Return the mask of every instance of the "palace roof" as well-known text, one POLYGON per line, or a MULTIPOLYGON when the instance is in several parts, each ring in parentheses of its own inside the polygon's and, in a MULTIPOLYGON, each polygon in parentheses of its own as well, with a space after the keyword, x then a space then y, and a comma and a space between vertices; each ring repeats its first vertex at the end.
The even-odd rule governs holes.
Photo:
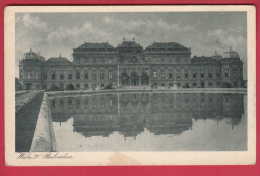
POLYGON ((188 50, 190 49, 181 44, 174 42, 155 42, 151 44, 152 45, 147 46, 145 50, 147 51, 158 50, 188 50))
POLYGON ((61 57, 53 57, 49 58, 46 62, 47 65, 72 65, 72 62, 67 59, 68 58, 63 57, 59 56, 61 57))
POLYGON ((45 58, 42 56, 41 56, 38 54, 32 51, 32 49, 30 49, 30 51, 24 54, 24 60, 34 60, 41 61, 41 62, 45 61, 45 58))
POLYGON ((78 47, 73 50, 88 49, 109 49, 113 50, 114 48, 112 45, 107 42, 95 42, 97 43, 93 42, 86 42, 84 43, 78 47))
POLYGON ((117 46, 119 48, 143 48, 141 45, 134 41, 124 41, 117 46))

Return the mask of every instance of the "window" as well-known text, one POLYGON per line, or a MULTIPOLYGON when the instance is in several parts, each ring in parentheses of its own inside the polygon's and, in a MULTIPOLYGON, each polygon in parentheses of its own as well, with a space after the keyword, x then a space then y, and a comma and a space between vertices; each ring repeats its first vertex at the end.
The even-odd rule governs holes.
POLYGON ((212 73, 208 73, 208 77, 211 78, 212 78, 212 73))
POLYGON ((62 73, 60 76, 60 80, 63 80, 64 79, 64 75, 62 73))
POLYGON ((100 74, 100 80, 104 80, 105 76, 105 74, 106 73, 102 72, 100 74))
POLYGON ((54 99, 52 102, 52 107, 55 107, 56 105, 56 103, 54 99))
POLYGON ((165 72, 163 70, 161 73, 161 77, 164 78, 165 78, 165 72))
POLYGON ((76 88, 80 89, 78 88, 80 88, 80 84, 76 84, 76 88))
POLYGON ((84 79, 88 79, 88 73, 85 73, 84 77, 86 78, 84 79))
POLYGON ((216 73, 216 75, 219 79, 220 77, 220 73, 216 73))
POLYGON ((211 86, 213 85, 212 82, 209 82, 208 85, 211 86))
POLYGON ((204 73, 201 73, 201 78, 204 78, 204 73))
POLYGON ((90 88, 89 87, 88 84, 85 84, 84 87, 86 89, 90 88))
POLYGON ((108 79, 111 80, 112 80, 112 71, 109 71, 108 74, 108 79))
POLYGON ((185 101, 185 103, 189 103, 189 98, 187 98, 183 101, 185 101))
POLYGON ((47 74, 45 72, 43 75, 43 80, 47 80, 47 74))
POLYGON ((169 73, 169 79, 172 79, 173 78, 173 74, 171 73, 169 73))
POLYGON ((52 80, 55 80, 56 78, 56 74, 54 72, 51 77, 52 77, 52 80))
POLYGON ((80 72, 76 72, 76 79, 80 79, 80 72))
POLYGON ((188 78, 188 73, 185 73, 185 78, 188 78))
POLYGON ((227 78, 229 77, 229 73, 225 72, 224 74, 226 79, 227 78))
POLYGON ((164 58, 161 58, 161 62, 163 63, 165 61, 164 58))
POLYGON ((92 79, 95 80, 97 79, 97 75, 94 71, 92 74, 92 79))
POLYGON ((153 77, 156 78, 157 78, 157 72, 155 70, 153 73, 153 77))
POLYGON ((181 77, 178 73, 177 78, 177 79, 181 79, 181 77))
POLYGON ((229 98, 227 97, 225 97, 225 102, 229 102, 229 98))
POLYGON ((201 88, 204 88, 205 84, 204 82, 201 82, 201 88))
POLYGON ((196 73, 193 73, 193 78, 196 78, 196 73))
POLYGON ((196 87, 197 85, 198 84, 194 82, 192 85, 194 86, 192 87, 196 87))
POLYGON ((69 74, 68 76, 68 80, 69 78, 71 81, 72 77, 72 74, 69 74))
POLYGON ((64 88, 64 84, 62 83, 60 83, 60 89, 63 90, 64 88))

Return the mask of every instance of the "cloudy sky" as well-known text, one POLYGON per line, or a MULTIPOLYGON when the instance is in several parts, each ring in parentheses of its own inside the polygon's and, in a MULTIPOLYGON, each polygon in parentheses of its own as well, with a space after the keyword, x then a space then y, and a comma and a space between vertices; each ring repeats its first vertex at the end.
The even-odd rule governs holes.
POLYGON ((78 46, 84 42, 108 42, 117 47, 124 37, 129 40, 133 38, 145 47, 155 41, 164 42, 169 42, 171 41, 178 42, 186 46, 191 47, 192 55, 201 56, 201 55, 208 56, 213 55, 216 50, 220 55, 231 47, 235 50, 239 52, 240 56, 245 60, 246 52, 246 14, 242 12, 198 12, 188 13, 173 12, 169 13, 16 13, 16 20, 15 30, 16 40, 16 61, 26 52, 31 48, 36 52, 47 58, 57 56, 61 53, 64 57, 72 58, 72 49, 78 46))

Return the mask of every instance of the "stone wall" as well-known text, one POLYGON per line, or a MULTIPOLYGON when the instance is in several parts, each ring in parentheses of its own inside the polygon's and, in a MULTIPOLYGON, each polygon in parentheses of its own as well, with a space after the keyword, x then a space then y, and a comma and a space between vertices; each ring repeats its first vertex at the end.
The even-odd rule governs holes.
POLYGON ((43 98, 37 122, 36 127, 33 138, 32 143, 30 150, 30 152, 52 152, 56 151, 56 146, 55 135, 53 130, 51 112, 49 106, 48 99, 48 95, 45 93, 43 98))

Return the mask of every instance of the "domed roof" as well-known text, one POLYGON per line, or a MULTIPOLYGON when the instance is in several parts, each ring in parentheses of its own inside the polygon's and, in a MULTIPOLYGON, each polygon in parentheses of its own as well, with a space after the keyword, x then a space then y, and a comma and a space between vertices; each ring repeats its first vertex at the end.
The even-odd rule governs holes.
POLYGON ((142 48, 142 46, 133 40, 134 41, 124 41, 117 46, 117 48, 142 48))
POLYGON ((112 50, 115 48, 112 45, 107 42, 86 42, 84 43, 78 47, 73 49, 76 50, 82 50, 86 49, 90 50, 103 49, 112 50))
POLYGON ((23 60, 35 60, 44 62, 45 60, 46 59, 42 56, 39 55, 41 54, 38 54, 32 51, 32 49, 30 49, 30 51, 24 54, 24 56, 23 60))
POLYGON ((147 46, 145 50, 186 50, 190 49, 181 44, 174 42, 155 42, 151 44, 152 45, 147 46))
POLYGON ((59 56, 60 57, 53 57, 49 58, 46 62, 47 65, 72 65, 72 62, 67 59, 67 58, 59 56))

